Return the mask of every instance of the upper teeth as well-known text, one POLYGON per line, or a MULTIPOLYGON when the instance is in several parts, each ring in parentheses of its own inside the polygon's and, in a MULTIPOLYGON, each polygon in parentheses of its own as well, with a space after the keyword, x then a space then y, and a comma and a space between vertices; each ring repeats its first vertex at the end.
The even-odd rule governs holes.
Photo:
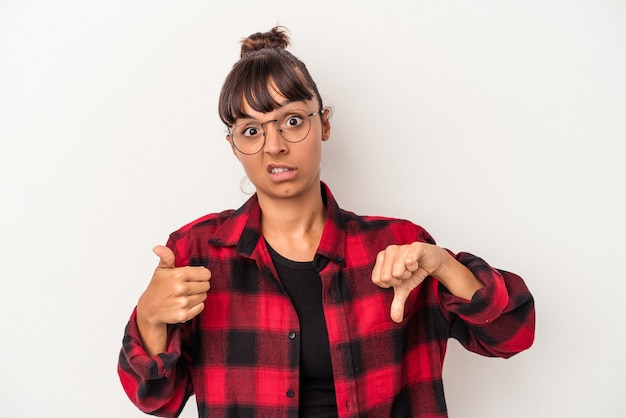
POLYGON ((285 172, 290 170, 287 168, 273 168, 271 172, 273 174, 285 172))

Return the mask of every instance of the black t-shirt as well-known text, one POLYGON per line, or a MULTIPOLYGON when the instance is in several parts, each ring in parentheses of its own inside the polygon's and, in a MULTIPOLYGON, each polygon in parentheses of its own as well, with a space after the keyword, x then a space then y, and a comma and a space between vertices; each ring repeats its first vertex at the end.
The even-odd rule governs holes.
POLYGON ((337 417, 337 411, 334 384, 327 329, 322 307, 322 294, 321 279, 312 262, 297 262, 284 258, 268 245, 271 256, 280 278, 291 300, 299 318, 300 326, 301 349, 300 362, 300 392, 299 417, 305 417, 326 418, 337 417))

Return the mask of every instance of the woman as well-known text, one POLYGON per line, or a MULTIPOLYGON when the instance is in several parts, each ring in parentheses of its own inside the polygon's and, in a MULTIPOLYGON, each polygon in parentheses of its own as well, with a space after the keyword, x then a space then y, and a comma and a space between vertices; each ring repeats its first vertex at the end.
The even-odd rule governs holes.
POLYGON ((509 357, 531 346, 534 335, 534 302, 521 277, 495 269, 469 253, 454 254, 437 246, 426 230, 406 220, 358 216, 339 208, 328 186, 320 181, 321 146, 330 136, 329 112, 304 64, 286 50, 290 40, 280 27, 248 37, 242 44, 241 57, 226 79, 220 96, 219 113, 229 132, 226 138, 257 192, 241 208, 203 217, 174 232, 166 245, 153 249, 161 259, 127 326, 118 368, 122 384, 132 401, 143 411, 163 416, 177 416, 192 393, 196 396, 199 416, 258 417, 447 417, 441 375, 447 340, 455 337, 469 350, 488 356, 509 357))

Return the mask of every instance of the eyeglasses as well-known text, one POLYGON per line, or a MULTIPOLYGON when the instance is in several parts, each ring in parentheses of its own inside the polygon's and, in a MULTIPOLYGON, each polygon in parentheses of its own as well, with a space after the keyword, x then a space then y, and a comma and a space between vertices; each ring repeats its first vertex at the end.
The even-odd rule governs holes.
POLYGON ((244 122, 233 127, 228 133, 235 148, 243 154, 250 155, 256 154, 262 150, 266 142, 266 131, 264 125, 274 122, 277 124, 277 131, 284 140, 291 143, 297 143, 303 141, 308 135, 310 131, 311 125, 310 117, 321 114, 319 111, 310 113, 300 109, 289 110, 278 116, 278 118, 260 123, 254 121, 244 122))

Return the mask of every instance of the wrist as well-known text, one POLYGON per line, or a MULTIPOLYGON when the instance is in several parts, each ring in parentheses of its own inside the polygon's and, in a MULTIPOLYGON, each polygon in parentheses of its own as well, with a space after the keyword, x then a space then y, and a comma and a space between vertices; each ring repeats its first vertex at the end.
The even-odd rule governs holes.
POLYGON ((447 290, 454 295, 469 300, 471 300, 475 292, 485 286, 477 279, 471 271, 457 260, 447 251, 442 249, 445 253, 442 261, 439 266, 432 274, 447 290))
POLYGON ((455 262, 454 258, 444 249, 440 247, 436 247, 442 252, 441 259, 437 267, 430 275, 434 277, 445 286, 449 279, 451 271, 451 263, 455 262))
POLYGON ((146 318, 139 314, 139 309, 135 318, 138 330, 144 349, 149 356, 153 356, 167 350, 167 343, 168 335, 167 324, 163 323, 152 323, 146 320, 146 318))

